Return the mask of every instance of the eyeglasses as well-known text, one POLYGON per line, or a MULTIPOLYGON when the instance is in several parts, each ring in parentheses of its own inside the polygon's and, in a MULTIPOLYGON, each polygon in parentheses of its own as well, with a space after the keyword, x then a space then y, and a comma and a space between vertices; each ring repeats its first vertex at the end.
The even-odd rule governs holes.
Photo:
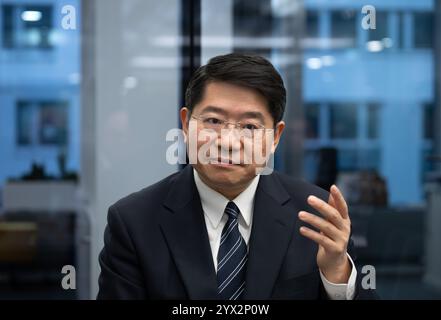
POLYGON ((252 133, 259 130, 266 130, 265 126, 258 121, 252 119, 243 121, 235 122, 231 122, 212 116, 193 116, 192 114, 191 118, 195 119, 200 121, 205 129, 211 129, 219 132, 221 129, 226 129, 229 124, 233 124, 235 129, 250 130, 252 133))

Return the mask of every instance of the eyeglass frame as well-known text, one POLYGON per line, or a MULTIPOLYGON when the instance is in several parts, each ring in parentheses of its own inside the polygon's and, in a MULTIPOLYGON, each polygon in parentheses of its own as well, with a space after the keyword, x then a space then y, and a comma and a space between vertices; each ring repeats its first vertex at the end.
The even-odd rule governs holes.
MULTIPOLYGON (((223 128, 222 126, 221 130, 226 129, 228 124, 233 124, 235 129, 239 128, 242 130, 248 130, 252 131, 257 130, 271 130, 274 128, 268 128, 266 127, 262 124, 252 124, 257 126, 259 127, 255 129, 251 129, 245 128, 240 127, 241 121, 235 122, 228 121, 219 119, 216 118, 217 120, 222 121, 223 128)), ((197 120, 203 120, 209 118, 214 118, 216 117, 210 116, 197 116, 191 115, 190 117, 197 120)))

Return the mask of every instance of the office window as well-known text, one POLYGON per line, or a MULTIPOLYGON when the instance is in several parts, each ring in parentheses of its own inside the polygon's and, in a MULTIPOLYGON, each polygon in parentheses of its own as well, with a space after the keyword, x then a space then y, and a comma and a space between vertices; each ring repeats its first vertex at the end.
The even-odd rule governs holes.
POLYGON ((320 133, 319 132, 320 106, 318 103, 317 103, 309 103, 305 105, 305 134, 306 138, 311 139, 315 139, 319 138, 320 133))
POLYGON ((434 171, 435 173, 437 168, 436 163, 437 163, 434 159, 434 150, 431 146, 430 148, 424 148, 421 153, 421 166, 422 166, 421 170, 422 174, 421 177, 422 183, 425 183, 430 176, 434 171))
POLYGON ((355 149, 339 149, 337 153, 338 159, 338 168, 343 171, 354 171, 358 169, 357 166, 357 150, 355 149))
POLYGON ((268 58, 270 57, 273 44, 265 40, 261 38, 270 39, 273 34, 274 28, 274 18, 272 14, 271 4, 271 0, 257 0, 253 1, 239 0, 234 0, 233 12, 234 16, 233 28, 234 30, 234 52, 250 54, 257 54, 268 58))
POLYGON ((356 20, 356 12, 353 10, 345 10, 341 11, 331 11, 331 37, 334 42, 333 47, 354 47, 356 42, 356 29, 357 25, 356 20))
POLYGON ((21 5, 8 5, 2 5, 2 20, 3 42, 3 47, 8 49, 25 48, 29 48, 48 49, 52 47, 50 41, 50 34, 53 28, 52 13, 52 6, 48 5, 25 6, 21 5))
POLYGON ((364 170, 375 170, 379 169, 380 165, 380 160, 381 154, 379 149, 375 148, 371 149, 363 148, 364 149, 359 149, 358 154, 357 165, 358 163, 358 168, 364 170))
POLYGON ((350 103, 333 103, 329 105, 330 109, 330 118, 331 138, 340 139, 355 139, 357 136, 357 111, 356 104, 350 103))
POLYGON ((434 121, 435 117, 435 108, 433 103, 428 103, 430 104, 425 104, 423 107, 423 128, 424 132, 423 137, 425 139, 434 139, 435 125, 434 121))
POLYGON ((405 31, 404 24, 404 15, 402 12, 398 12, 398 26, 399 34, 398 43, 395 44, 396 47, 400 48, 404 48, 405 31))
POLYGON ((16 134, 18 146, 44 145, 63 146, 67 144, 68 137, 67 136, 67 103, 58 101, 17 101, 17 130, 16 134))
POLYGON ((413 14, 414 22, 414 48, 434 48, 434 36, 433 32, 434 28, 434 18, 432 12, 416 12, 413 14))
POLYGON ((266 37, 272 35, 272 22, 273 18, 270 0, 255 0, 251 1, 243 0, 234 0, 234 35, 241 37, 266 37))
POLYGON ((26 102, 19 102, 17 105, 17 133, 16 131, 17 143, 19 145, 27 145, 36 144, 36 136, 34 127, 36 122, 34 120, 35 116, 33 110, 33 104, 26 102))
POLYGON ((319 151, 315 149, 306 149, 304 153, 303 169, 305 177, 308 181, 315 181, 317 177, 317 172, 319 164, 319 151))
POLYGON ((13 47, 14 39, 14 19, 13 8, 15 8, 11 5, 4 5, 1 7, 2 19, 2 27, 3 43, 3 47, 8 48, 9 48, 13 47))
POLYGON ((380 110, 380 105, 375 103, 371 103, 367 105, 367 131, 368 129, 367 135, 368 139, 375 139, 379 138, 379 126, 380 120, 379 116, 380 110))
POLYGON ((309 10, 306 13, 305 22, 306 20, 305 34, 306 38, 314 39, 319 37, 319 15, 317 11, 313 11, 309 10))
POLYGON ((380 152, 377 148, 371 149, 362 148, 356 149, 348 149, 342 148, 338 150, 337 154, 338 156, 338 164, 339 170, 346 171, 371 170, 377 170, 380 165, 380 152))

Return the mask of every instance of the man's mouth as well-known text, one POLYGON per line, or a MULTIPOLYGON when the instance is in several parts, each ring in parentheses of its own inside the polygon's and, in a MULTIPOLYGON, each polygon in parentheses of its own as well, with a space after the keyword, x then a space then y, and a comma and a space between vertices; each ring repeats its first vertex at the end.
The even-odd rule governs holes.
POLYGON ((219 158, 215 159, 210 159, 209 163, 211 164, 223 166, 227 166, 242 165, 240 162, 236 163, 237 162, 233 162, 233 159, 219 158))

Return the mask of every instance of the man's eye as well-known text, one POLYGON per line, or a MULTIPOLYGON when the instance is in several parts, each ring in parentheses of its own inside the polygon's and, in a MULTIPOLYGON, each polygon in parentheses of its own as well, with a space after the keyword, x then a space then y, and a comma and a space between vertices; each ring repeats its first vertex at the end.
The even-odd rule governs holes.
POLYGON ((215 125, 220 124, 223 122, 219 119, 215 118, 206 118, 204 122, 208 124, 215 125))
POLYGON ((247 129, 252 130, 258 129, 258 126, 254 124, 244 124, 243 127, 243 129, 247 129))

